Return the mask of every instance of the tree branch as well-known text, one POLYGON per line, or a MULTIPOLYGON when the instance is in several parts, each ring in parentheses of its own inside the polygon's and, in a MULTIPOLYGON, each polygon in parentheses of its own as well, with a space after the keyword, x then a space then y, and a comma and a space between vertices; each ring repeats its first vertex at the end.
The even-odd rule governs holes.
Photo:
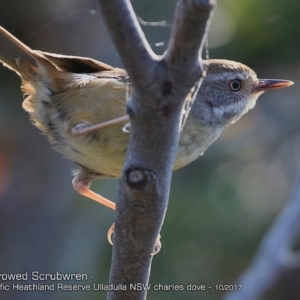
POLYGON ((238 292, 233 292, 224 297, 224 300, 253 300, 262 299, 264 295, 278 284, 287 274, 300 268, 300 257, 293 251, 293 247, 299 237, 300 233, 300 174, 299 174, 295 190, 289 202, 286 207, 279 216, 277 220, 267 235, 262 242, 260 247, 251 265, 250 266, 239 279, 237 284, 242 284, 242 289, 238 292))
POLYGON ((101 7, 112 38, 133 84, 133 92, 127 109, 131 119, 130 138, 126 160, 121 178, 117 204, 112 264, 110 278, 110 283, 116 285, 121 283, 128 291, 109 291, 107 300, 118 299, 126 300, 145 299, 147 290, 135 291, 129 285, 137 283, 148 284, 152 258, 151 254, 160 231, 167 207, 172 171, 179 139, 181 111, 187 94, 194 85, 202 76, 202 64, 199 55, 199 48, 205 39, 210 17, 216 2, 209 0, 183 0, 178 2, 171 41, 168 47, 168 54, 164 57, 155 56, 149 46, 141 30, 129 1, 117 0, 99 0, 101 7))
POLYGON ((112 1, 108 0, 99 0, 104 18, 111 38, 121 58, 125 68, 130 76, 131 81, 138 85, 142 85, 154 76, 155 61, 159 59, 152 50, 146 39, 146 38, 140 26, 129 0, 116 0, 112 1))
POLYGON ((169 45, 164 59, 170 64, 181 68, 179 74, 192 70, 199 67, 199 55, 201 54, 205 39, 199 39, 199 37, 206 37, 209 26, 203 26, 203 24, 208 24, 211 22, 207 18, 211 18, 213 14, 212 11, 213 1, 198 1, 202 5, 195 5, 194 1, 181 1, 177 3, 173 24, 175 24, 172 29, 169 45))

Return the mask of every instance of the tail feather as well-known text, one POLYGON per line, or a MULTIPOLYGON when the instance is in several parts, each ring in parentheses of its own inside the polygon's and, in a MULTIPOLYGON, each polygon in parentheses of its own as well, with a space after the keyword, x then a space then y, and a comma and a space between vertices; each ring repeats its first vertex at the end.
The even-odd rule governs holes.
POLYGON ((0 25, 0 61, 5 65, 22 76, 23 69, 21 65, 25 64, 28 70, 28 66, 34 67, 38 67, 40 64, 45 65, 51 70, 55 66, 56 69, 61 71, 79 73, 91 73, 107 71, 113 71, 121 76, 127 76, 127 73, 123 69, 114 68, 111 66, 93 59, 85 57, 69 56, 33 50, 24 44, 2 27, 0 25))
POLYGON ((37 61, 33 52, 30 48, 17 39, 2 27, 0 25, 0 61, 5 65, 16 72, 20 74, 20 70, 18 64, 18 60, 20 59, 25 61, 32 65, 37 66, 37 61))

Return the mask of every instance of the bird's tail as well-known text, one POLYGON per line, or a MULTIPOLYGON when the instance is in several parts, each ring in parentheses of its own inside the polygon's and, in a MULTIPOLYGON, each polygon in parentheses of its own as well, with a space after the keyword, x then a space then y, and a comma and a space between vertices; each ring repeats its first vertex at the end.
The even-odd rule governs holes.
POLYGON ((16 72, 20 74, 19 63, 18 65, 18 60, 21 59, 25 61, 34 66, 38 65, 37 64, 37 60, 33 54, 33 50, 28 47, 15 37, 12 35, 2 27, 0 25, 0 60, 3 64, 16 72))
POLYGON ((114 71, 122 75, 127 76, 126 72, 120 69, 114 68, 106 64, 90 58, 73 56, 69 56, 33 50, 24 44, 2 27, 0 25, 0 61, 6 66, 21 75, 24 75, 24 65, 26 66, 25 71, 30 67, 34 69, 41 64, 54 71, 54 69, 68 72, 81 73, 89 73, 107 71, 114 71))

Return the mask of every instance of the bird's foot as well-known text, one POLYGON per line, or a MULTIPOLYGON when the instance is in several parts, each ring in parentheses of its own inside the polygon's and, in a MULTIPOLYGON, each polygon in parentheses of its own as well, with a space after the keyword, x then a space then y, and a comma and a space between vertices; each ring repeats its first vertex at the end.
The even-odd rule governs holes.
MULTIPOLYGON (((156 241, 155 245, 154 250, 150 255, 154 256, 155 255, 159 253, 161 249, 162 245, 160 241, 161 235, 159 234, 156 240, 156 241)), ((107 234, 107 238, 110 244, 113 245, 112 238, 112 237, 114 230, 114 222, 111 227, 109 229, 107 234)))

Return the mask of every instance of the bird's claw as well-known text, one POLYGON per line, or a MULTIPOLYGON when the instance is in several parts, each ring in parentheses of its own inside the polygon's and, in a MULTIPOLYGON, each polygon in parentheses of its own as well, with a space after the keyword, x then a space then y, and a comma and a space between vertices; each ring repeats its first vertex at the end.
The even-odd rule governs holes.
POLYGON ((107 233, 107 237, 108 241, 111 245, 113 245, 112 238, 112 237, 114 230, 114 222, 109 229, 107 233))
POLYGON ((122 132, 127 133, 127 134, 131 132, 130 131, 131 123, 129 122, 125 124, 122 129, 122 132))
POLYGON ((153 256, 159 253, 161 249, 162 245, 160 240, 161 236, 160 234, 159 234, 156 240, 154 250, 151 254, 151 256, 153 256))

